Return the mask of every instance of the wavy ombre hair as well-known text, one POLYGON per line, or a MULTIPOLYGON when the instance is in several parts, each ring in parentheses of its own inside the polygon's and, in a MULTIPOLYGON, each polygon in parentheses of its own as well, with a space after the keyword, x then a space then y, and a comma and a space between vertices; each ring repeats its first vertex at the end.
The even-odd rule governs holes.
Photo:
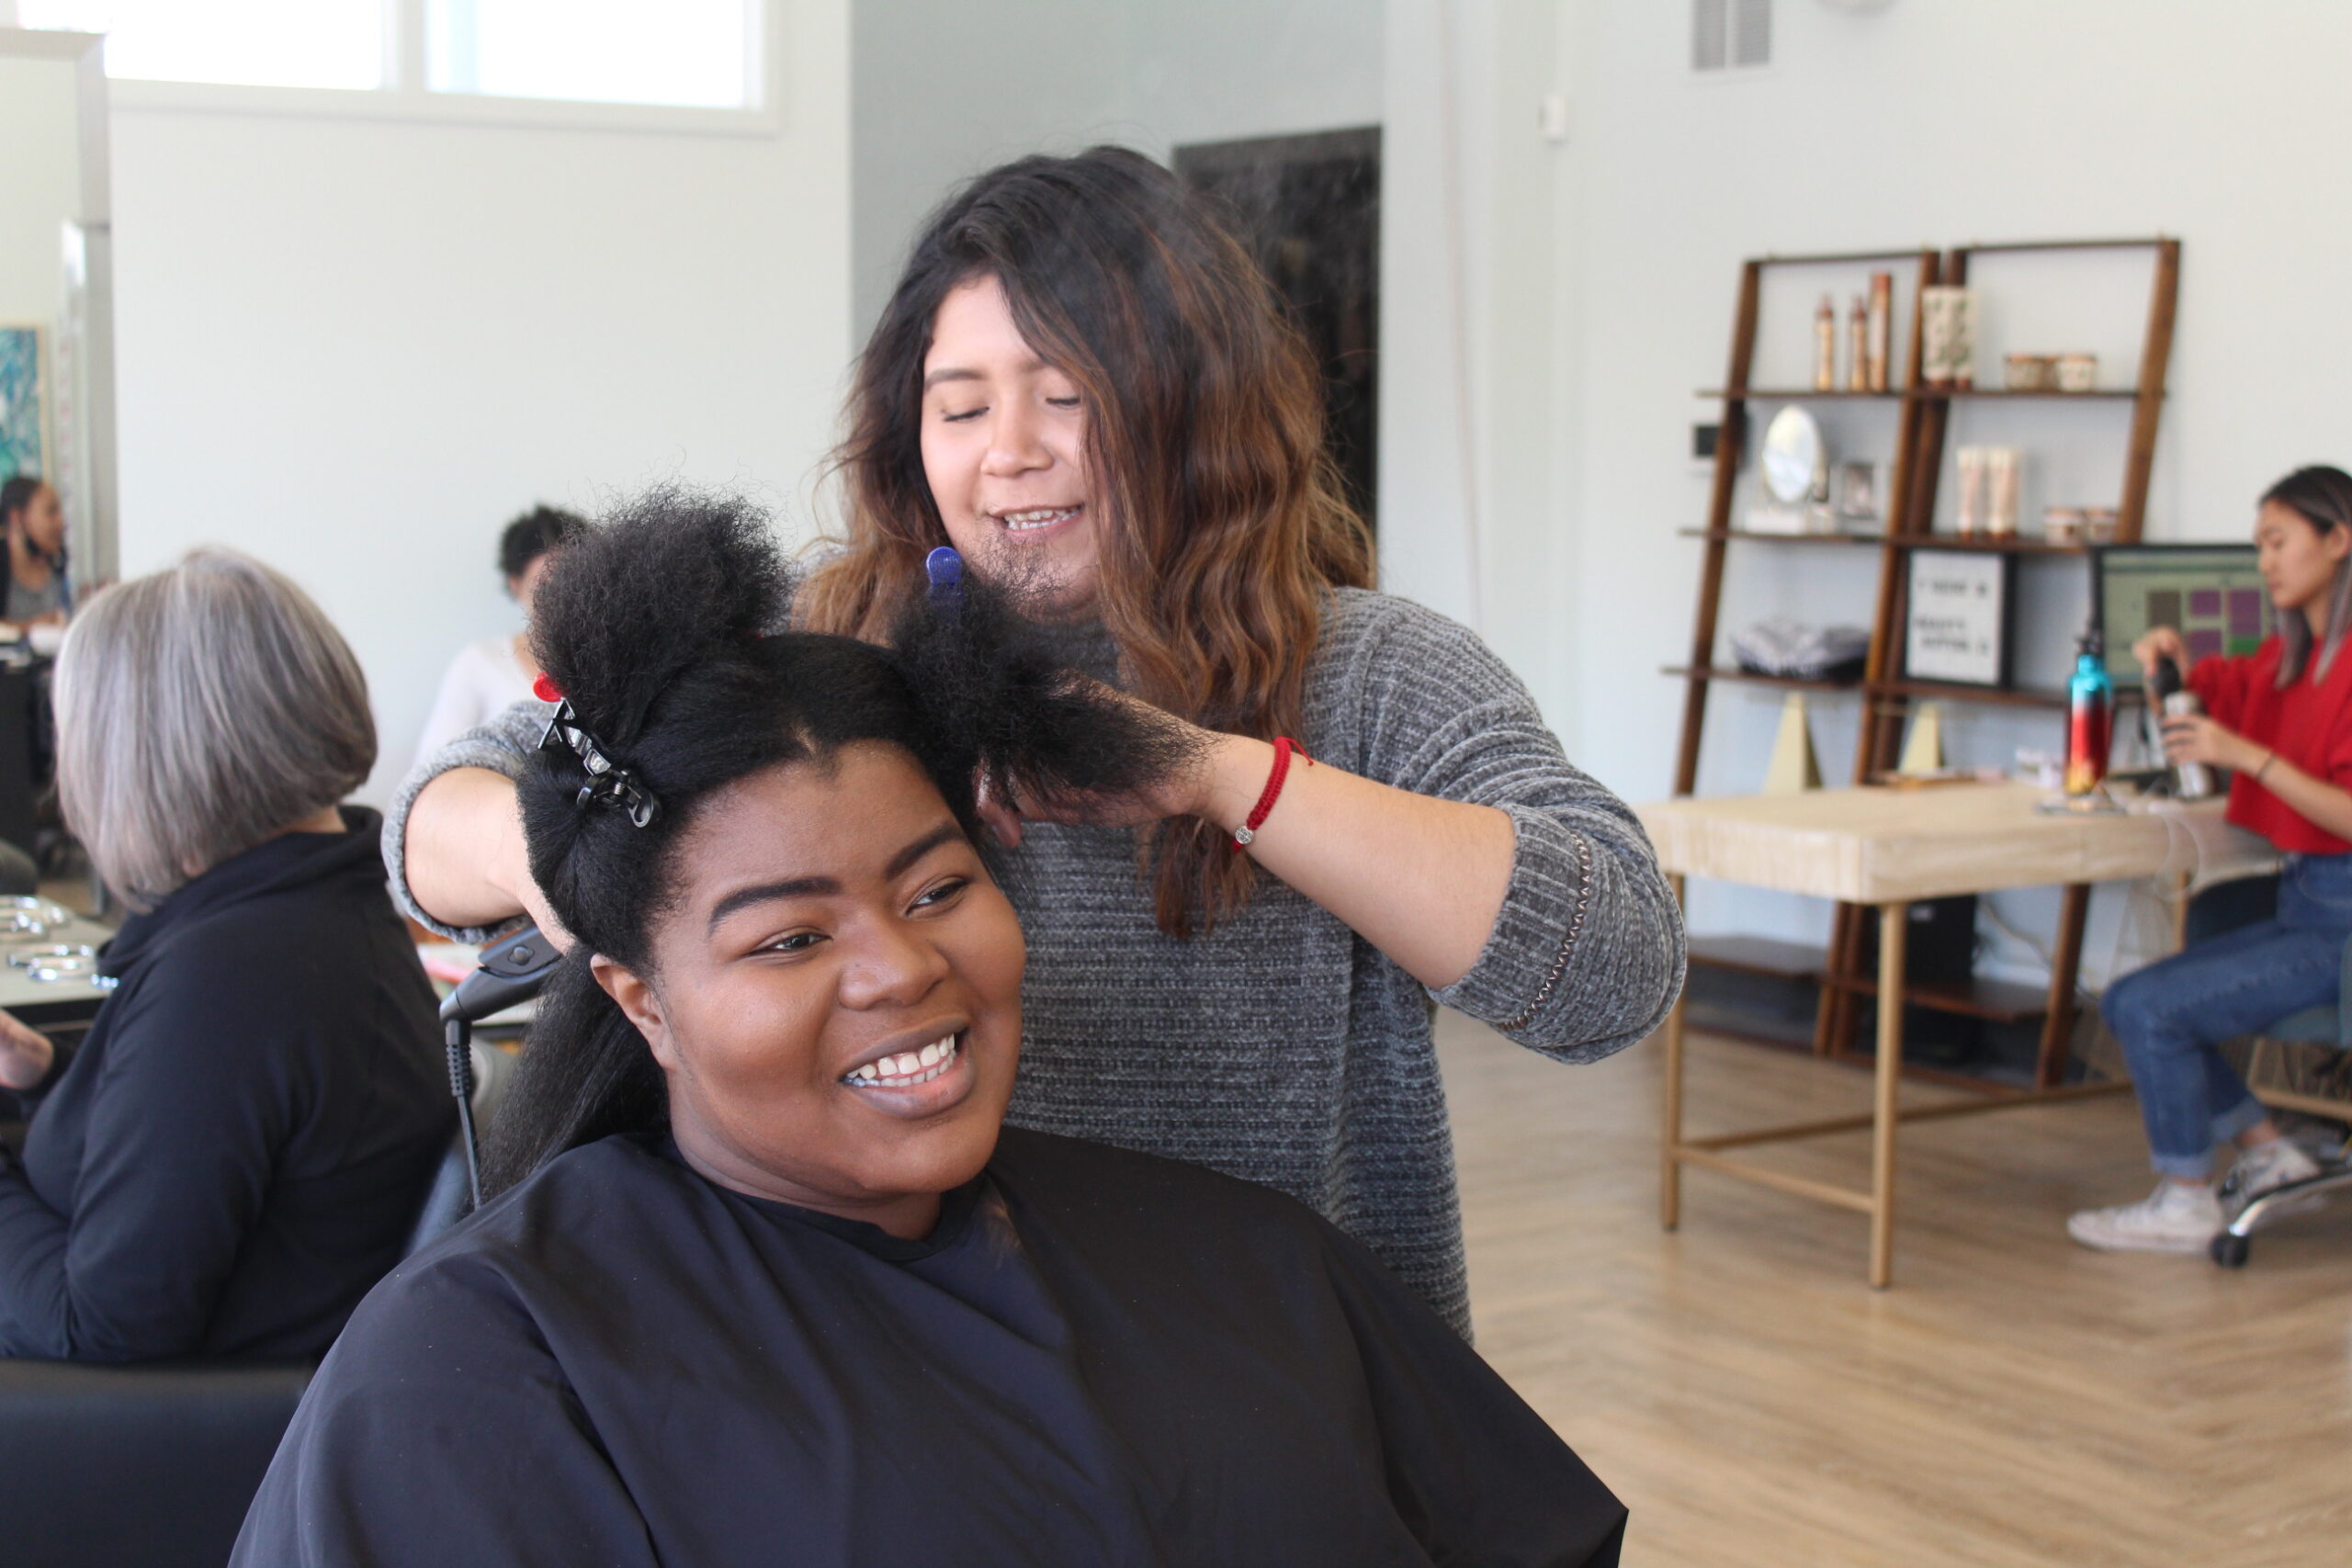
MULTIPOLYGON (((1095 612, 1121 651, 1124 679, 1134 694, 1210 729, 1269 739, 1303 728, 1304 687, 1329 589, 1373 585, 1373 547, 1326 447, 1319 373, 1262 273, 1200 197, 1170 172, 1131 150, 1100 146, 1072 158, 1029 156, 979 176, 940 209, 925 226, 858 366, 839 464, 848 495, 848 538, 809 578, 798 601, 800 626, 876 638, 923 579, 922 558, 948 539, 925 478, 921 447, 923 364, 941 302, 957 287, 984 276, 998 280, 1024 340, 1081 389, 1100 586, 1095 612)), ((1144 831, 1141 848, 1160 929, 1181 939, 1238 909, 1250 895, 1255 872, 1210 823, 1169 818, 1144 831)))

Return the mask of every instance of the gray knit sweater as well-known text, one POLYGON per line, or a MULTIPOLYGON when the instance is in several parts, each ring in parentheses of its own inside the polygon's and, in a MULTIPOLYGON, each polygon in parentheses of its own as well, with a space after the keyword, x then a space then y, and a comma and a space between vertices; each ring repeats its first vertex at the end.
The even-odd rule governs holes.
MULTIPOLYGON (((1334 594, 1309 677, 1303 745, 1315 759, 1419 794, 1496 806, 1512 818, 1517 843, 1505 906, 1473 970, 1434 994, 1315 904, 1268 877, 1248 908, 1206 937, 1178 942, 1157 931, 1128 831, 1035 824, 999 867, 1028 941, 1023 1065, 1009 1119, 1017 1124, 1192 1161, 1290 1192, 1363 1241, 1465 1334, 1468 1303, 1450 1132, 1432 1042, 1432 996, 1562 1063, 1597 1060, 1641 1039, 1659 1022, 1681 983, 1684 951, 1679 911, 1633 813, 1611 794, 1569 764, 1521 683, 1468 629, 1408 601, 1351 589, 1334 594)), ((456 766, 481 766, 515 776, 544 723, 544 708, 527 703, 444 748, 402 784, 386 823, 386 857, 401 903, 431 926, 406 889, 400 852, 408 809, 427 778, 456 766)), ((1111 650, 1098 640, 1082 661, 1108 672, 1111 650)), ((474 942, 491 933, 435 928, 474 942)))

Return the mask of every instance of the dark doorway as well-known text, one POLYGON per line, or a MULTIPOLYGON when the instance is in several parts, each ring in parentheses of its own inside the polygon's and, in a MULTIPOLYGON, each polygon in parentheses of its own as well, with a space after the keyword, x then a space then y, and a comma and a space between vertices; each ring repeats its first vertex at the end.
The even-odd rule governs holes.
POLYGON ((1237 232, 1283 297, 1323 368, 1328 438, 1353 502, 1376 530, 1376 418, 1381 131, 1373 127, 1300 135, 1194 144, 1175 149, 1179 175, 1225 203, 1237 232))

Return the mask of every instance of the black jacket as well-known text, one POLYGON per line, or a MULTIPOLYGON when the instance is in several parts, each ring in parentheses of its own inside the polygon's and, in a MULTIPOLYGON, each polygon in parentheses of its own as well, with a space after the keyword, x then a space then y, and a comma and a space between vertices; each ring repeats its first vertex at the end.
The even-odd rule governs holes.
POLYGON ((224 862, 123 926, 101 963, 119 981, 78 1053, 37 1106, 20 1162, 0 1152, 0 1356, 112 1361, 174 1357, 290 1359, 322 1355, 360 1298, 396 1261, 454 1126, 454 1109, 439 1061, 434 995, 384 888, 375 812, 345 807, 343 834, 288 833, 224 862))

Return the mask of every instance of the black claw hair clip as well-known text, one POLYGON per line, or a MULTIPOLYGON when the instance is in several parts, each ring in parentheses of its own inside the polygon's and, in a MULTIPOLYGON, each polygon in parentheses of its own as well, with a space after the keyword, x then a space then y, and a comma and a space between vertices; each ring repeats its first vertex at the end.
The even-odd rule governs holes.
POLYGON ((576 712, 544 673, 534 682, 534 695, 556 705, 539 741, 539 750, 562 752, 576 758, 590 777, 575 795, 575 807, 601 801, 623 809, 635 828, 649 828, 660 816, 660 802, 630 769, 615 764, 605 754, 600 742, 578 721, 576 712))

